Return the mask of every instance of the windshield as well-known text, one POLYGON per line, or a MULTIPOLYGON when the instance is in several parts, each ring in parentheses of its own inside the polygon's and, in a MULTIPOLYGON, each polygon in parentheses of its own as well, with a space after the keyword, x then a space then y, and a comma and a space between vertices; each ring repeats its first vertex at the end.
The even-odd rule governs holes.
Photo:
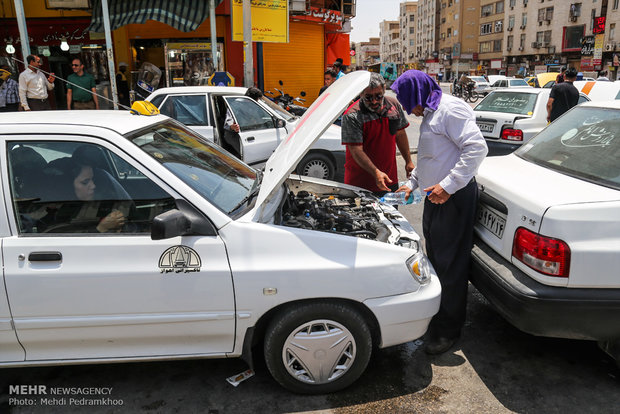
POLYGON ((237 207, 258 182, 257 177, 257 172, 224 150, 173 121, 169 121, 165 123, 155 125, 128 137, 128 139, 169 170, 206 199, 224 212, 229 213, 237 207))
POLYGON ((596 183, 620 189, 620 119, 620 111, 611 109, 578 106, 549 125, 517 152, 520 157, 551 169, 596 183))
POLYGON ((260 101, 269 107, 273 111, 285 120, 288 121, 293 121, 296 117, 278 105, 274 102, 263 96, 260 99, 260 101))
POLYGON ((481 76, 472 76, 474 77, 470 77, 470 79, 476 82, 487 82, 485 78, 481 76))
POLYGON ((510 113, 524 115, 532 115, 538 94, 530 93, 516 93, 508 91, 494 91, 482 100, 474 109, 476 111, 510 113))

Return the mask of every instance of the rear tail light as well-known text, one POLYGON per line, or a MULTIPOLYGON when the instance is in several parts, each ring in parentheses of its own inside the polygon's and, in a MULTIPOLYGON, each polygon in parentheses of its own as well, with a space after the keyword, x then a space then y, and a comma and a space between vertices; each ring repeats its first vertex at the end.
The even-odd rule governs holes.
POLYGON ((517 259, 533 269, 543 274, 556 277, 562 277, 566 278, 569 276, 570 258, 570 248, 564 241, 543 236, 521 227, 517 229, 514 237, 512 255, 517 259))
POLYGON ((523 141, 523 131, 519 129, 506 128, 502 130, 501 139, 513 141, 523 141))

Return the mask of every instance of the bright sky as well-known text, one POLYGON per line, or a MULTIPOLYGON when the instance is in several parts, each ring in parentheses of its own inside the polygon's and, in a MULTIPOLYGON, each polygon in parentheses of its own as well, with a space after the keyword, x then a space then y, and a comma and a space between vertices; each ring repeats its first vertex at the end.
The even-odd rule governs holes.
POLYGON ((352 19, 352 30, 350 36, 351 42, 359 42, 368 41, 370 37, 379 37, 379 25, 382 20, 398 20, 400 11, 399 4, 404 0, 356 0, 356 17, 352 19))

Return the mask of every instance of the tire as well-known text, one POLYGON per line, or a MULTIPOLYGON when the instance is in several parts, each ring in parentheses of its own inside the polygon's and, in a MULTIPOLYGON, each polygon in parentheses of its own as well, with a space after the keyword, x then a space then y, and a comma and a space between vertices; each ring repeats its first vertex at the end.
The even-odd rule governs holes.
POLYGON ((469 102, 473 103, 477 101, 479 98, 479 96, 477 92, 472 90, 469 96, 469 102))
POLYGON ((346 305, 324 302, 318 302, 297 305, 286 309, 275 316, 267 328, 264 341, 264 355, 267 366, 273 378, 285 388, 293 392, 303 394, 321 394, 334 392, 346 388, 361 376, 369 361, 372 350, 372 340, 369 326, 359 312, 346 305), (296 343, 304 347, 295 346, 296 343))
POLYGON ((298 165, 296 170, 299 175, 307 176, 325 179, 329 180, 333 180, 335 175, 335 166, 332 160, 326 155, 319 152, 312 152, 307 154, 298 165))

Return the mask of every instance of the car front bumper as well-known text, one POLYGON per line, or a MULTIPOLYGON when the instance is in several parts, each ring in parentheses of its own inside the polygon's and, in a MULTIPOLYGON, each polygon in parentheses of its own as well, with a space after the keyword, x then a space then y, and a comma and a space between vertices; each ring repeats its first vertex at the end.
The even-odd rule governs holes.
POLYGON ((620 338, 620 289, 595 289, 558 287, 541 284, 534 280, 494 251, 480 239, 476 237, 472 251, 472 269, 471 280, 474 285, 491 303, 506 320, 519 329, 533 335, 574 339, 607 340, 620 338))
POLYGON ((369 299, 363 302, 373 313, 378 321, 381 332, 381 341, 379 346, 383 348, 408 342, 417 339, 424 335, 433 316, 438 312, 441 298, 441 286, 438 278, 433 276, 430 283, 421 287, 418 291, 405 294, 378 298, 369 299))

